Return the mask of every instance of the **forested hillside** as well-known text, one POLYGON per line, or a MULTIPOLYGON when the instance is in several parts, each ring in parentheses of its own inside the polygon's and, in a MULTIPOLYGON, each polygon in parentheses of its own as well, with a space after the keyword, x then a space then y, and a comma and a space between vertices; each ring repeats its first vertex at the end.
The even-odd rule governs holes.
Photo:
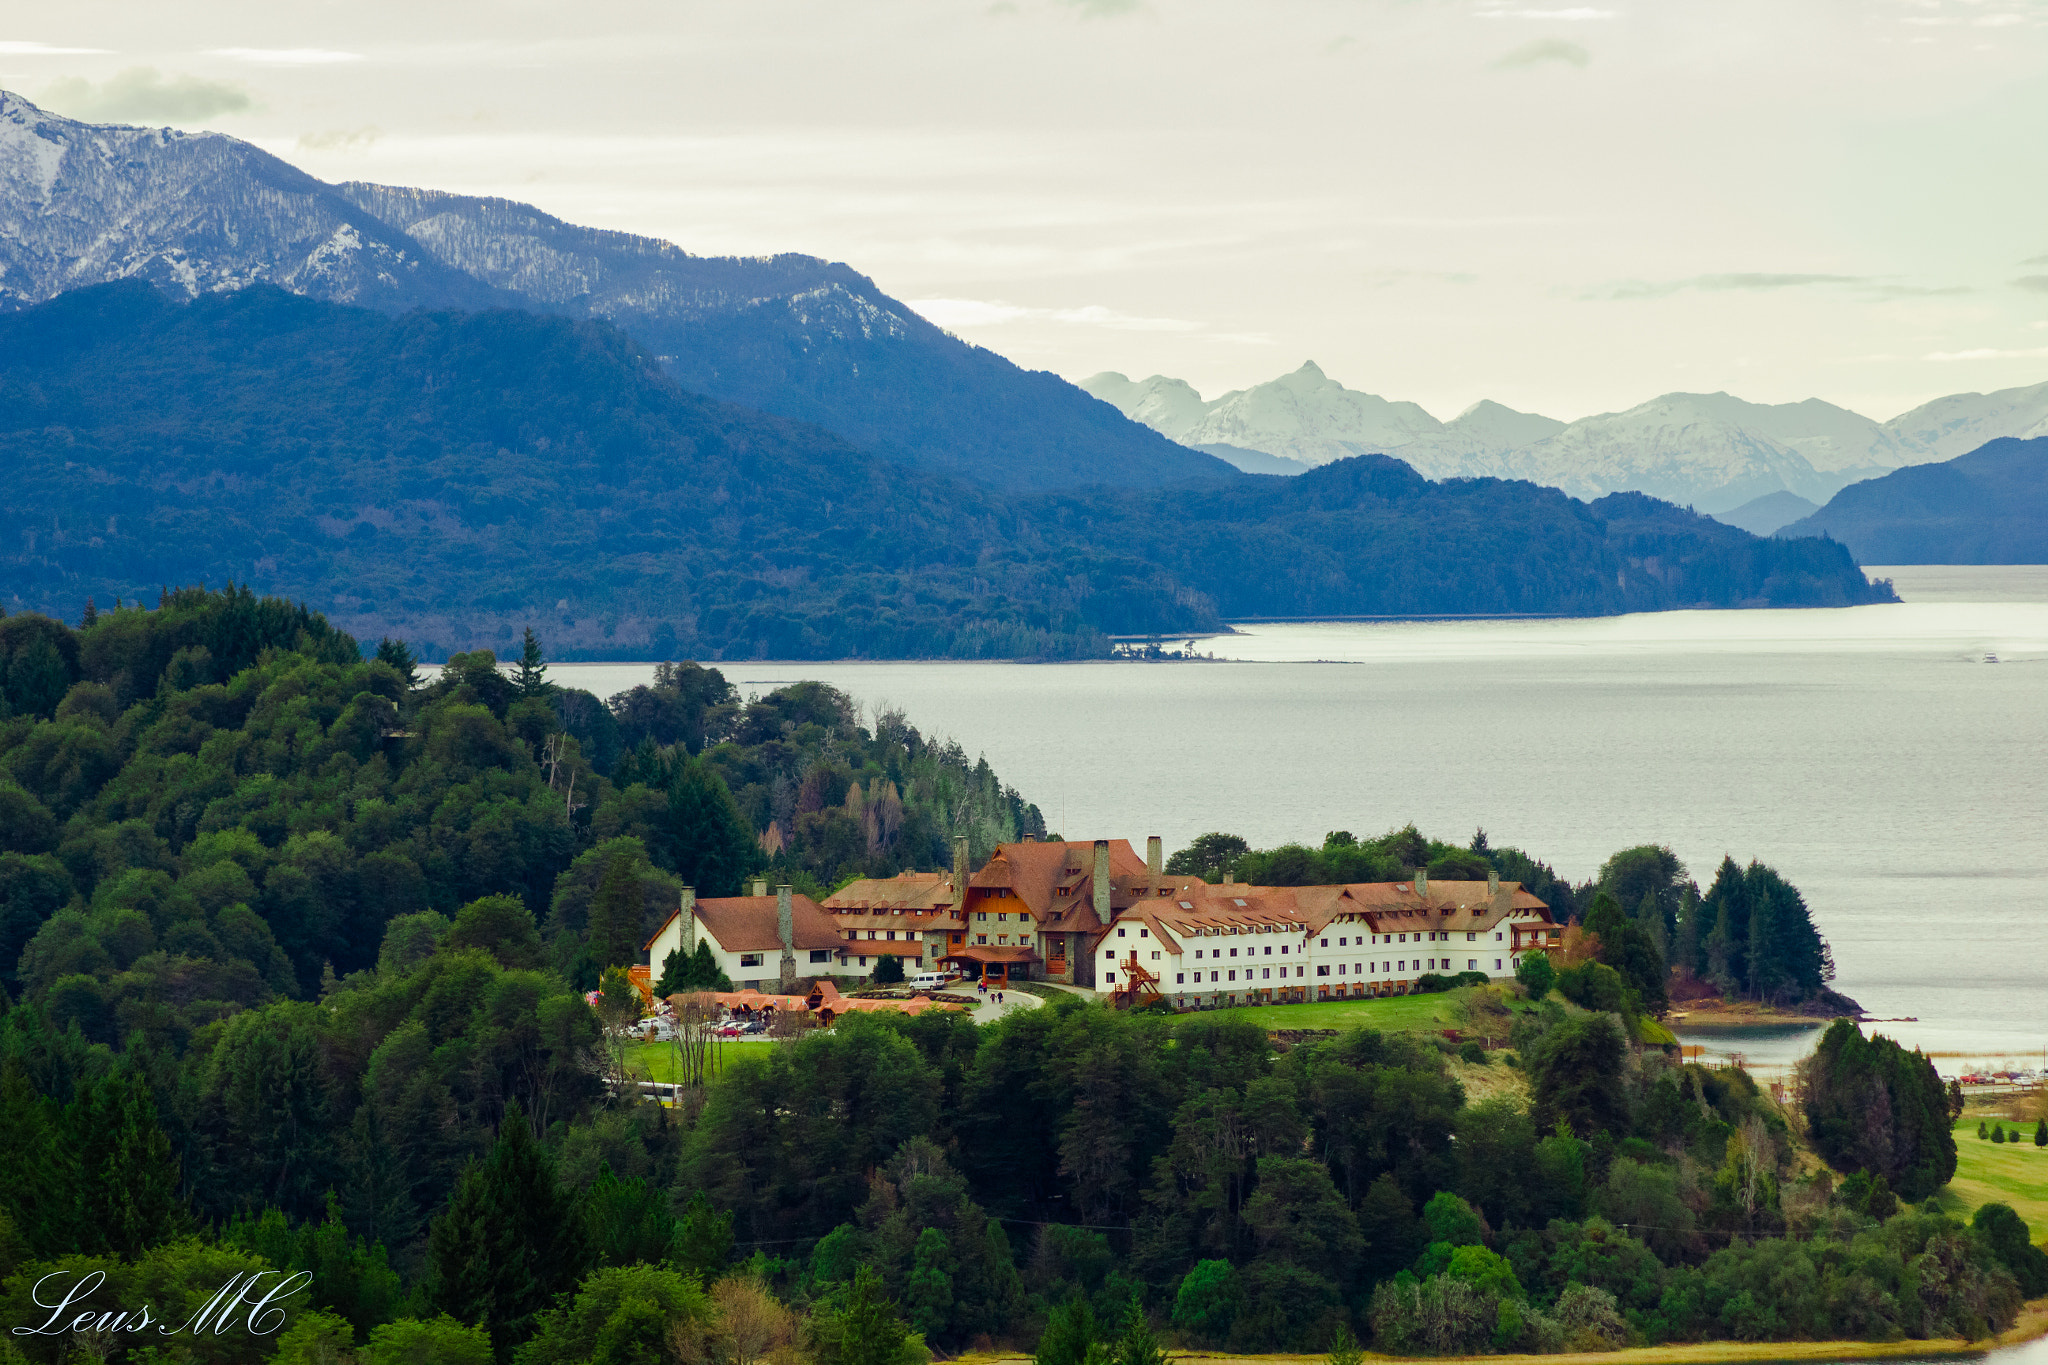
POLYGON ((1942 463, 1910 466, 1846 487, 1812 515, 1781 528, 1781 536, 1828 536, 1848 546, 1862 562, 1881 564, 2038 564, 2048 560, 2048 436, 2027 440, 2003 438, 1942 463))
MULTIPOLYGON (((1798 1122, 1739 1071, 1685 1066, 1630 1037, 1656 1009, 1663 893, 1682 890, 1656 849, 1625 850, 1601 870, 1556 980, 1454 988, 1467 1040, 1354 1031, 1277 1051, 1261 1026, 1227 1018, 1116 1011, 1071 995, 986 1025, 959 1013, 850 1017, 786 1043, 737 1046, 671 1109, 643 1098, 600 1019, 632 1016, 621 972, 682 881, 720 892, 763 864, 756 823, 791 821, 775 876, 816 878, 931 861, 954 828, 981 843, 1037 827, 1037 813, 961 753, 811 683, 741 700, 714 670, 681 666, 610 702, 550 688, 537 640, 512 669, 466 654, 423 683, 405 647, 386 640, 372 660, 318 615, 277 600, 188 590, 72 628, 30 613, 0 619, 0 953, 0 1318, 37 1324, 36 1285, 102 1275, 88 1302, 187 1319, 231 1276, 270 1269, 311 1273, 264 1335, 240 1330, 157 1343, 60 1329, 0 1348, 32 1358, 360 1365, 701 1365, 746 1357, 792 1365, 912 1365, 978 1344, 1031 1346, 1046 1365, 1155 1365, 1162 1335, 1194 1348, 1445 1354, 1691 1340, 1983 1336, 2048 1287, 2048 1263, 2009 1210, 1987 1205, 1968 1225, 1914 1206, 1955 1168, 1928 1063, 1838 1024, 1813 1069, 1812 1135, 1844 1179, 1802 1163, 1798 1122), (605 971, 599 1011, 581 995, 605 971)), ((1412 830, 1258 855, 1217 835, 1185 854, 1280 873, 1300 862, 1552 875, 1529 854, 1432 842, 1412 830)), ((1756 888, 1744 877, 1751 928, 1747 962, 1712 956, 1732 972, 1757 972, 1756 888)))
POLYGON ((818 430, 686 394, 622 334, 604 325, 517 313, 383 315, 255 288, 180 304, 134 281, 75 292, 0 322, 0 536, 11 607, 74 618, 87 601, 153 599, 165 584, 239 581, 324 603, 346 630, 411 639, 431 659, 481 646, 505 651, 536 624, 563 658, 1072 657, 1106 654, 1110 635, 1211 631, 1227 617, 1519 612, 1602 613, 1703 605, 1831 605, 1883 599, 1835 544, 1761 539, 1634 494, 1582 505, 1553 490, 1485 479, 1434 484, 1384 456, 1345 461, 1294 479, 1244 478, 1167 490, 1008 496, 871 457, 818 430))

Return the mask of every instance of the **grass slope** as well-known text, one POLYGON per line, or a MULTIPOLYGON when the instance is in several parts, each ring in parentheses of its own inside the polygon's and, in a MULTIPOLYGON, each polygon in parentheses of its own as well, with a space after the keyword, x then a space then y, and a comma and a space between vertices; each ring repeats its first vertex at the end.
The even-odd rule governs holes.
POLYGON ((2037 1242, 2048 1243, 2048 1148, 2034 1147, 2030 1123, 2023 1141, 1997 1144, 1976 1137, 1978 1118, 1973 1115, 1955 1126, 1958 1155, 1957 1174, 1937 1196, 1945 1211, 1966 1217, 1983 1204, 1997 1202, 2008 1204, 2029 1225, 2037 1242))

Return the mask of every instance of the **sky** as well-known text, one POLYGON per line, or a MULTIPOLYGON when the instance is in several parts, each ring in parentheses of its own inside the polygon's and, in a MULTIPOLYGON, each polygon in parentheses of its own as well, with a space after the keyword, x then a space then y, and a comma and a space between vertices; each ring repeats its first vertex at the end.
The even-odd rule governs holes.
POLYGON ((1210 398, 1316 361, 1333 379, 1450 417, 1483 397, 1568 420, 1674 391, 1728 391, 1761 403, 1820 397, 1882 420, 1940 394, 2048 381, 2048 0, 620 0, 577 6, 510 0, 68 3, 0 10, 0 85, 72 117, 218 130, 249 140, 327 180, 363 179, 517 198, 571 221, 656 236, 707 255, 803 252, 849 263, 944 327, 1026 365, 1078 379, 1103 370, 1182 377, 1210 398))

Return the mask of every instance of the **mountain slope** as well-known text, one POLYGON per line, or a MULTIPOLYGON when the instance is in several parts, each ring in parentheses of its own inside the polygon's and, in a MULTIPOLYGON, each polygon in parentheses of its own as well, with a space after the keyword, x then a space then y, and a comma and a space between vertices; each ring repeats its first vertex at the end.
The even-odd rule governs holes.
POLYGON ((1861 562, 1887 564, 2048 564, 2048 435, 2028 440, 2001 438, 1947 462, 1911 466, 1843 489, 1821 510, 1776 532, 1781 537, 1828 535, 1849 547, 1861 562))
POLYGON ((495 298, 491 288, 430 258, 412 239, 363 214, 333 188, 244 142, 218 134, 76 123, 0 90, 0 307, 18 307, 48 299, 61 291, 118 278, 138 278, 195 293, 267 281, 310 296, 383 308, 422 306, 488 306, 495 298))
POLYGON ((1715 519, 1760 536, 1768 536, 1780 528, 1818 511, 1816 504, 1787 491, 1781 490, 1759 497, 1730 510, 1715 514, 1715 519))
POLYGON ((697 391, 821 425, 887 458, 949 471, 993 485, 1034 489, 1106 484, 1148 485, 1236 475, 1231 465, 1159 437, 1048 373, 1027 371, 934 327, 850 268, 809 257, 701 258, 656 240, 572 226, 523 204, 369 185, 330 186, 233 137, 76 123, 0 91, 0 307, 21 307, 78 286, 140 276, 193 295, 266 281, 310 297, 382 308, 522 306, 618 323, 697 391))
POLYGON ((256 287, 179 303, 136 280, 73 292, 0 321, 0 573, 16 608, 75 616, 85 602, 232 577, 315 602, 359 639, 392 632, 430 648, 507 647, 532 623, 563 658, 1099 655, 1109 634, 1173 634, 1215 629, 1223 616, 1612 612, 1706 605, 1825 605, 1881 599, 1839 546, 1820 540, 1764 541, 1646 498, 1582 505, 1554 490, 1484 479, 1431 483, 1391 458, 1350 458, 1290 479, 1236 478, 1188 488, 1012 495, 875 459, 821 430, 688 394, 628 337, 607 324, 519 312, 378 314, 256 287))
POLYGON ((1903 443, 1920 453, 1922 459, 1950 460, 2001 437, 2028 439, 2048 435, 2048 382, 2037 385, 1996 391, 1989 394, 1967 393, 1938 398, 1898 416, 1884 425, 1903 443))

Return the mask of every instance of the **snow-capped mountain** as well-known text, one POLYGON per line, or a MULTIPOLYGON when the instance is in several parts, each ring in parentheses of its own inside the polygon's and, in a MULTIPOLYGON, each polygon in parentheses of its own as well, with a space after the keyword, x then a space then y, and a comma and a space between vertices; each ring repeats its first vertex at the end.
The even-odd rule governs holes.
POLYGON ((1902 441, 1921 452, 1920 462, 1945 461, 1974 450, 1994 439, 2010 436, 2025 439, 2048 435, 2048 382, 2032 386, 2007 389, 1988 394, 1968 393, 1941 397, 1890 420, 1884 426, 1902 441))
POLYGON ((615 323, 663 360, 688 388, 820 425, 875 453, 1010 487, 1041 488, 1108 483, 1147 485, 1199 477, 1231 477, 1229 465, 1163 438, 1049 373, 1023 370, 934 326, 848 266, 811 257, 706 258, 654 239, 577 227, 521 203, 366 184, 329 185, 234 137, 77 122, 0 90, 0 309, 17 309, 80 286, 137 276, 190 295, 266 282, 317 298, 395 311, 416 307, 514 307, 600 317, 615 323))
POLYGON ((1311 362, 1290 375, 1206 402, 1185 381, 1157 375, 1137 383, 1110 372, 1082 381, 1083 388, 1176 440, 1200 445, 1250 468, 1224 446, 1315 464, 1367 451, 1396 455, 1430 478, 1477 476, 1529 479, 1588 499, 1623 490, 1641 491, 1714 514, 1780 491, 1821 504, 1843 487, 1908 464, 1945 460, 2000 436, 2048 435, 2048 385, 1944 398, 1883 423, 1817 399, 1777 405, 1754 404, 1727 394, 1667 394, 1625 411, 1593 415, 1569 424, 1483 400, 1444 424, 1418 406, 1344 388, 1311 362))
POLYGON ((0 307, 18 308, 74 287, 134 276, 192 294, 262 281, 334 301, 396 307, 418 304, 486 306, 497 300, 486 286, 438 263, 405 235, 361 213, 332 188, 248 144, 223 135, 78 123, 49 113, 0 90, 0 307))

